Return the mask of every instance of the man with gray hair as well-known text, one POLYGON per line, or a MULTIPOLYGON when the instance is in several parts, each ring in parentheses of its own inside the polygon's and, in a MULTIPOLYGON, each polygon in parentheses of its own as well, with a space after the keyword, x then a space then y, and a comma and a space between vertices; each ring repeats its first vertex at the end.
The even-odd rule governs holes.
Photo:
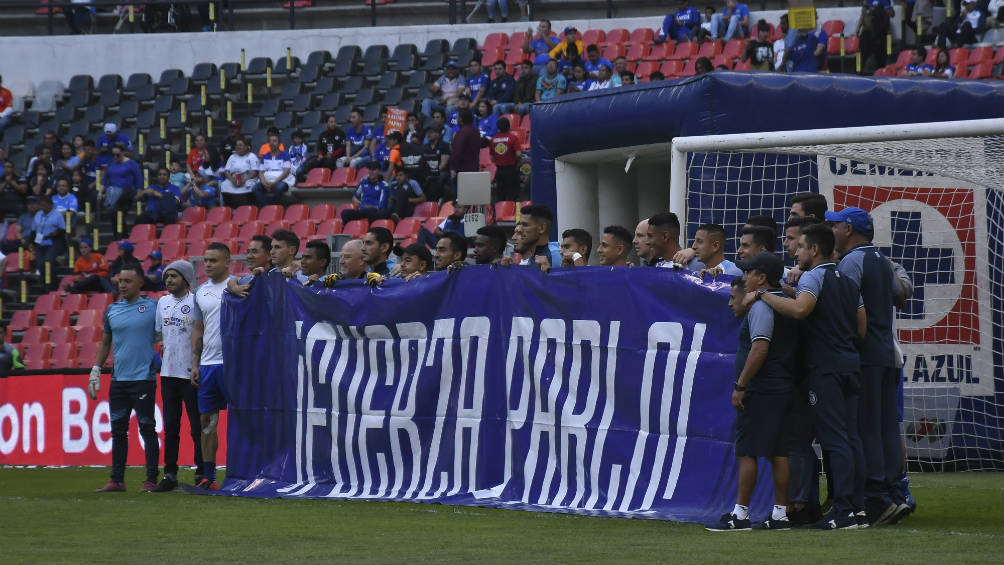
POLYGON ((169 293, 158 300, 156 316, 156 331, 162 333, 163 349, 161 372, 161 391, 164 414, 164 476, 152 492, 168 492, 178 487, 178 458, 182 409, 187 412, 195 453, 196 483, 202 478, 201 428, 198 407, 197 391, 190 381, 192 361, 192 333, 196 320, 192 312, 194 308, 194 295, 190 290, 197 285, 194 266, 188 261, 180 260, 170 263, 163 273, 163 282, 169 293))

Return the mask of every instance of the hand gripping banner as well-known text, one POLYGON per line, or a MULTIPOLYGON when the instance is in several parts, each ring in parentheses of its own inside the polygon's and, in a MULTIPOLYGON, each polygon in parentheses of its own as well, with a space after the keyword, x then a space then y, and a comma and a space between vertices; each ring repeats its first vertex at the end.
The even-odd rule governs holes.
MULTIPOLYGON (((693 521, 716 517, 734 502, 736 485, 731 397, 738 326, 728 307, 729 277, 702 280, 687 271, 592 267, 557 269, 546 275, 532 268, 465 267, 456 273, 435 273, 410 282, 391 280, 373 288, 360 281, 344 281, 332 289, 301 288, 274 274, 259 277, 247 299, 227 296, 222 314, 226 385, 229 397, 228 472, 222 493, 245 496, 397 500, 693 521)), ((758 488, 754 508, 769 508, 770 488, 758 488)))

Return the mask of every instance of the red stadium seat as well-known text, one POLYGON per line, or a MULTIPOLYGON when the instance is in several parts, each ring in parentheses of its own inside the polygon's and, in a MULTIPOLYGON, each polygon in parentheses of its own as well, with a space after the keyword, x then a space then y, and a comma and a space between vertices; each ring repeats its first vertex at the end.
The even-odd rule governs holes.
POLYGON ((607 34, 602 30, 594 29, 589 29, 584 32, 582 38, 583 43, 587 46, 591 44, 598 44, 604 42, 607 34))
POLYGON ((329 235, 342 233, 343 225, 341 218, 332 218, 322 221, 318 226, 315 235, 325 236, 329 235))
POLYGON ((1004 46, 999 46, 996 51, 993 58, 992 63, 997 64, 1004 63, 1004 46))
POLYGON ((214 224, 210 220, 192 225, 187 232, 186 237, 186 241, 191 242, 208 240, 212 233, 214 224))
POLYGON ((50 332, 48 341, 57 345, 68 343, 76 343, 76 331, 73 326, 68 326, 66 327, 62 327, 52 328, 50 332))
POLYGON ((697 42, 685 42, 677 44, 673 54, 666 58, 670 60, 685 60, 694 58, 698 56, 699 48, 697 42))
POLYGON ((66 326, 70 325, 70 312, 63 310, 53 310, 46 314, 45 318, 43 323, 50 328, 66 326))
POLYGON ((845 38, 845 52, 848 54, 854 54, 858 52, 860 48, 860 38, 857 36, 850 36, 845 38))
POLYGON ((896 64, 890 64, 875 71, 873 76, 897 76, 896 64))
POLYGON ((230 221, 232 218, 232 209, 225 206, 219 206, 209 210, 206 219, 210 224, 216 225, 225 221, 230 221))
MULTIPOLYGON (((76 338, 77 342, 81 344, 96 343, 101 341, 103 332, 103 321, 102 325, 81 327, 77 329, 76 338)), ((93 357, 91 359, 93 363, 93 357)))
POLYGON ((186 226, 206 220, 206 209, 199 206, 186 208, 182 213, 180 223, 186 226))
POLYGON ((20 343, 25 346, 49 342, 49 328, 45 326, 31 326, 25 332, 20 343))
POLYGON ((642 80, 648 77, 659 68, 659 63, 654 61, 644 61, 639 63, 636 69, 635 74, 638 80, 642 80))
POLYGON ((310 211, 309 219, 318 222, 320 222, 331 219, 335 217, 335 206, 330 204, 320 204, 314 206, 310 211))
POLYGON ((228 240, 237 237, 238 230, 236 225, 232 222, 226 221, 217 225, 210 240, 213 241, 219 241, 228 240))
POLYGON ((507 66, 519 65, 525 58, 530 59, 530 54, 523 53, 521 47, 511 47, 507 53, 505 59, 507 66))
POLYGON ((47 16, 51 13, 54 14, 63 14, 63 8, 58 6, 53 7, 47 6, 51 3, 54 4, 58 3, 54 0, 51 2, 48 0, 41 0, 40 3, 42 6, 36 9, 35 13, 38 15, 42 15, 47 16))
POLYGON ((484 43, 482 47, 486 50, 492 49, 497 47, 502 48, 506 48, 509 43, 509 38, 507 34, 503 32, 494 32, 496 33, 491 33, 486 36, 484 43))
POLYGON ((286 208, 283 219, 291 223, 295 223, 308 218, 310 213, 309 207, 303 204, 294 204, 286 208))
POLYGON ((647 43, 633 43, 627 51, 626 57, 628 61, 641 61, 645 59, 652 47, 647 43))
POLYGON ((86 310, 87 309, 97 310, 103 313, 109 305, 114 301, 113 295, 108 293, 96 293, 90 296, 86 310))
POLYGON ((451 216, 455 212, 455 208, 454 203, 451 201, 445 203, 441 206, 439 211, 439 215, 445 217, 451 216))
POLYGON ((208 238, 202 240, 194 241, 190 241, 188 247, 187 254, 191 257, 204 256, 206 250, 209 243, 208 238))
POLYGON ((629 39, 630 35, 628 30, 619 28, 618 29, 614 29, 607 32, 604 41, 606 43, 626 43, 629 39))
POLYGON ((602 50, 602 56, 611 62, 618 57, 626 56, 626 48, 624 43, 607 43, 602 50))
POLYGON ((187 232, 187 227, 186 225, 175 223, 177 224, 170 224, 165 226, 161 232, 159 239, 162 243, 164 241, 183 240, 187 232))
POLYGON ((648 53, 643 59, 643 61, 660 62, 668 58, 675 46, 675 42, 669 39, 668 41, 660 44, 654 45, 648 53))
MULTIPOLYGON (((974 66, 968 73, 967 78, 972 79, 982 79, 991 77, 993 69, 993 63, 990 61, 984 61, 974 66)), ((965 66, 960 68, 965 68, 965 66)))
POLYGON ((103 321, 104 311, 94 310, 89 309, 80 312, 75 324, 78 328, 95 327, 103 327, 103 321))
POLYGON ((258 210, 257 206, 249 205, 244 205, 236 208, 233 213, 232 221, 241 226, 249 222, 256 220, 258 215, 258 210))
POLYGON ((683 70, 683 62, 680 60, 670 60, 672 61, 667 61, 660 66, 660 71, 668 78, 680 76, 683 70))
POLYGON ((722 53, 722 44, 718 41, 707 41, 701 45, 698 51, 698 57, 707 57, 712 59, 722 53))
POLYGON ((369 225, 370 229, 375 228, 382 227, 394 232, 395 228, 395 224, 394 220, 390 219, 379 219, 374 221, 369 225))
POLYGON ((350 167, 341 167, 334 170, 329 179, 323 186, 328 187, 340 188, 342 187, 353 186, 357 183, 356 178, 356 170, 350 167))
POLYGON ((633 30, 627 42, 634 44, 643 43, 652 43, 654 39, 654 33, 652 28, 638 28, 633 30))
POLYGON ((692 76, 696 75, 696 59, 691 59, 686 62, 680 74, 682 76, 692 76))
POLYGON ((508 43, 509 47, 515 49, 520 50, 525 41, 528 34, 524 31, 520 31, 509 34, 509 38, 508 43))
POLYGON ((500 201, 495 204, 495 221, 511 222, 515 222, 516 216, 516 202, 512 201, 500 201))
MULTIPOLYGON (((76 367, 79 368, 90 368, 96 361, 99 344, 98 340, 93 342, 82 342, 79 348, 76 367)), ((106 366, 109 364, 106 360, 106 366)))
POLYGON ((398 240, 405 239, 417 236, 418 232, 421 227, 421 220, 413 217, 401 219, 393 231, 394 238, 398 240))
POLYGON ((844 31, 845 25, 842 20, 828 20, 822 24, 821 29, 826 32, 827 36, 830 37, 837 36, 844 31))
POLYGON ((259 235, 265 233, 265 223, 255 220, 244 224, 239 231, 237 238, 239 241, 246 242, 251 240, 254 235, 259 235))
POLYGON ((88 301, 88 297, 84 294, 68 294, 63 300, 61 308, 73 314, 89 308, 88 301))
POLYGON ((300 183, 298 182, 296 186, 299 188, 317 188, 322 186, 327 183, 331 173, 330 169, 319 167, 309 171, 304 182, 300 183))
POLYGON ((443 217, 435 217, 426 219, 423 224, 423 228, 430 232, 434 233, 438 226, 446 219, 443 217))
POLYGON ((354 210, 358 208, 353 202, 349 202, 345 203, 339 205, 337 209, 336 216, 334 216, 341 219, 342 213, 346 210, 354 210))
POLYGON ((60 308, 61 301, 60 294, 53 292, 41 296, 37 298, 33 308, 36 314, 44 315, 50 311, 55 310, 60 308))
POLYGON ((171 240, 169 241, 161 241, 160 248, 165 263, 184 257, 186 253, 186 241, 171 240))
POLYGON ((289 222, 280 219, 267 225, 265 229, 265 234, 270 235, 278 230, 288 230, 291 228, 291 224, 289 222))
POLYGON ((731 70, 733 67, 733 59, 729 58, 724 55, 718 55, 713 59, 712 64, 716 69, 719 65, 723 65, 731 70))
POLYGON ((157 248, 157 240, 145 240, 143 241, 135 242, 134 256, 138 259, 143 260, 147 259, 152 252, 157 248))
POLYGON ((110 262, 118 257, 118 242, 114 241, 108 244, 104 255, 106 261, 110 262))
POLYGON ((898 70, 903 68, 910 63, 913 54, 912 50, 907 49, 900 52, 894 64, 895 68, 898 70))
POLYGON ((37 324, 37 314, 32 310, 18 310, 13 313, 11 320, 8 325, 8 329, 11 331, 24 331, 28 328, 37 324))
POLYGON ((482 66, 490 69, 494 62, 500 60, 505 60, 505 52, 504 48, 495 46, 497 47, 486 48, 484 49, 481 60, 482 66))
POLYGON ((52 344, 48 343, 40 343, 23 347, 25 356, 24 363, 26 370, 45 370, 50 368, 49 360, 52 353, 52 344))
POLYGON ((277 205, 273 204, 262 207, 259 211, 257 220, 267 224, 269 224, 283 219, 284 210, 281 205, 277 205))
POLYGON ((50 367, 67 369, 76 367, 79 346, 75 343, 71 342, 56 342, 50 358, 50 367))
POLYGON ((950 63, 952 65, 958 67, 964 66, 969 57, 969 49, 965 47, 961 47, 957 48, 949 49, 950 63))
POLYGON ((18 265, 19 259, 19 253, 11 253, 6 256, 7 258, 7 262, 5 270, 6 273, 14 273, 20 270, 27 270, 30 266, 25 264, 23 269, 19 269, 18 265))
POLYGON ((939 49, 929 49, 925 58, 925 63, 933 66, 936 64, 936 60, 937 56, 940 51, 939 49))
POLYGON ((735 63, 735 65, 733 68, 734 71, 750 71, 750 60, 746 60, 748 61, 735 63))
POLYGON ((128 238, 130 242, 137 243, 143 241, 156 240, 156 224, 137 224, 132 227, 128 238))
POLYGON ((345 224, 342 233, 350 236, 353 238, 361 238, 368 230, 369 226, 367 220, 354 220, 345 224))
POLYGON ((290 229, 302 240, 305 240, 315 234, 316 223, 308 219, 304 219, 294 223, 290 229))
POLYGON ((419 218, 426 218, 438 215, 439 209, 438 203, 434 202, 422 202, 416 206, 412 216, 419 218))

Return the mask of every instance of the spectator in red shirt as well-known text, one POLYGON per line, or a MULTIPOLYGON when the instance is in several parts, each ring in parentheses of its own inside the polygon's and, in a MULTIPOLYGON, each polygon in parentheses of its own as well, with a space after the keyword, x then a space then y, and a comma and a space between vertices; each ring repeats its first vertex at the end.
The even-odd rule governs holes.
POLYGON ((0 76, 0 131, 2 131, 8 126, 13 114, 13 97, 10 91, 2 86, 2 76, 0 76))
POLYGON ((495 193, 493 197, 493 202, 500 201, 516 201, 518 196, 520 187, 520 180, 518 163, 521 153, 519 149, 520 141, 514 133, 510 131, 511 125, 507 118, 503 117, 498 119, 497 124, 498 133, 492 137, 489 145, 491 160, 496 165, 495 180, 495 193))
POLYGON ((189 179, 197 178, 200 174, 199 170, 206 167, 211 168, 214 162, 218 161, 212 155, 205 136, 201 134, 195 136, 194 145, 188 155, 186 161, 189 179))
POLYGON ((461 172, 477 172, 479 168, 479 156, 481 148, 481 137, 479 131, 475 126, 473 112, 468 108, 458 110, 458 121, 460 128, 453 137, 451 150, 450 165, 452 185, 452 194, 444 196, 444 200, 450 200, 455 199, 457 186, 457 174, 461 172))

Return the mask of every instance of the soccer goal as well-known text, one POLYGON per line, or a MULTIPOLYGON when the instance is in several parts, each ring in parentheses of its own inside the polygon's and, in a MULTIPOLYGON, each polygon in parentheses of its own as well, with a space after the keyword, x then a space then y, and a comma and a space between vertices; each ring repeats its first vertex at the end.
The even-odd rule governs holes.
POLYGON ((738 232, 749 215, 768 214, 780 224, 786 219, 792 194, 812 191, 825 195, 832 210, 856 205, 871 212, 875 226, 875 242, 910 273, 917 289, 906 307, 896 313, 897 332, 904 351, 904 436, 911 467, 943 469, 1004 469, 1004 395, 1002 289, 1004 265, 1004 119, 979 120, 674 138, 672 145, 670 209, 686 222, 688 239, 702 222, 722 223, 730 234, 728 253, 733 253, 738 232))

